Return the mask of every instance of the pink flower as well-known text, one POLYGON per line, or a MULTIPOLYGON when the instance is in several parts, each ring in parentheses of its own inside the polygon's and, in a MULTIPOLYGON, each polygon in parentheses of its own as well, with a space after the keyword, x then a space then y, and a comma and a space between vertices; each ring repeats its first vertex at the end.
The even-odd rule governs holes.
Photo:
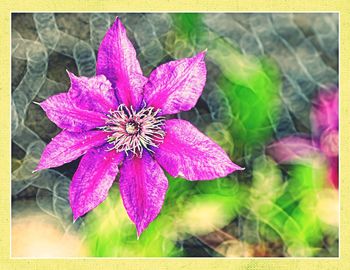
POLYGON ((328 181, 338 190, 338 172, 339 168, 338 155, 338 132, 339 128, 338 97, 338 89, 333 89, 329 91, 322 91, 316 98, 313 105, 310 118, 312 125, 312 139, 310 139, 294 136, 286 137, 272 144, 268 148, 268 153, 275 158, 278 163, 286 163, 293 162, 307 158, 312 159, 315 153, 322 153, 326 159, 328 167, 328 181))
POLYGON ((70 185, 69 198, 74 220, 88 212, 104 201, 120 169, 119 187, 125 208, 131 220, 136 226, 138 236, 157 216, 161 209, 168 186, 167 179, 162 168, 174 177, 180 176, 188 180, 209 180, 225 176, 242 168, 232 162, 223 150, 215 143, 186 121, 177 119, 167 120, 166 115, 189 110, 194 107, 203 90, 206 78, 205 50, 193 57, 169 62, 158 67, 150 74, 149 78, 144 77, 133 46, 127 37, 125 29, 118 17, 106 34, 98 50, 97 75, 91 78, 78 77, 68 72, 71 82, 70 91, 49 98, 40 104, 50 120, 63 130, 46 146, 36 170, 60 166, 84 155, 70 185))
POLYGON ((338 159, 339 155, 338 146, 339 148, 338 138, 339 140, 339 98, 338 89, 334 89, 330 91, 324 91, 320 93, 316 100, 316 104, 313 108, 311 114, 312 125, 313 135, 313 144, 320 149, 320 150, 325 156, 328 162, 328 178, 335 188, 338 188, 339 182, 338 177, 339 163, 338 159))

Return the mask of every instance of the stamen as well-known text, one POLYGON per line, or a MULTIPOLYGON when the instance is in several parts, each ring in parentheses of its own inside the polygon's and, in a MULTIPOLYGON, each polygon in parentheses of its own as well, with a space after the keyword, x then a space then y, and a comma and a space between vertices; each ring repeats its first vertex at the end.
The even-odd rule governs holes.
POLYGON ((146 107, 145 103, 140 111, 136 112, 132 106, 128 107, 123 104, 119 105, 116 111, 110 110, 105 120, 106 126, 101 128, 103 131, 111 133, 107 138, 107 142, 114 146, 107 150, 113 150, 119 152, 125 151, 126 155, 130 152, 141 157, 142 155, 143 149, 153 152, 150 147, 157 147, 164 141, 165 132, 162 128, 166 117, 158 116, 160 109, 155 110, 153 107, 146 107))

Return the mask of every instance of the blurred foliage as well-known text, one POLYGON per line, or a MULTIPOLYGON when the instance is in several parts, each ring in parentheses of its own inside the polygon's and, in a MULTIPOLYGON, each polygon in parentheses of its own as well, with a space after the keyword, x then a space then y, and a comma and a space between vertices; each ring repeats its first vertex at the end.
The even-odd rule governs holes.
POLYGON ((215 228, 223 226, 235 218, 246 201, 246 190, 238 185, 237 181, 226 178, 210 181, 192 182, 181 179, 176 179, 169 176, 169 187, 164 205, 160 214, 148 227, 138 240, 136 236, 135 227, 129 219, 123 207, 117 184, 110 190, 108 198, 93 211, 87 215, 85 231, 87 243, 92 256, 121 256, 125 257, 138 256, 183 256, 183 250, 176 245, 176 241, 189 237, 194 234, 205 234, 210 232, 215 228))
MULTIPOLYGON (((283 180, 281 172, 276 163, 267 157, 262 157, 255 160, 254 164, 253 183, 250 191, 251 193, 249 206, 255 218, 261 221, 273 231, 266 229, 260 233, 269 241, 276 241, 276 237, 280 237, 286 245, 286 250, 290 256, 314 256, 318 254, 323 247, 323 239, 325 231, 331 231, 336 232, 334 225, 323 222, 320 216, 323 209, 319 209, 318 205, 320 192, 327 188, 327 178, 325 166, 320 160, 316 160, 312 163, 308 164, 304 164, 292 165, 288 172, 287 181, 283 180)), ((338 218, 335 214, 334 218, 338 218)))
POLYGON ((246 57, 239 53, 228 43, 223 40, 216 40, 218 41, 211 45, 215 48, 209 55, 213 61, 219 64, 222 71, 222 75, 218 83, 221 88, 226 94, 231 107, 234 120, 230 128, 237 144, 250 147, 257 143, 262 144, 270 138, 273 132, 273 128, 276 124, 279 114, 281 103, 278 93, 281 85, 280 75, 276 65, 273 61, 266 58, 260 59, 246 57))

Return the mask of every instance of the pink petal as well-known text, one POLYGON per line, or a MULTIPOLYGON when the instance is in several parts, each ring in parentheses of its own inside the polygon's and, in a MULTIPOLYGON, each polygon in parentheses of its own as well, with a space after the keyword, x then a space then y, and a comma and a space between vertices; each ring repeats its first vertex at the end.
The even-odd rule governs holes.
POLYGON ((36 171, 44 169, 53 167, 57 167, 76 159, 87 152, 91 148, 102 145, 106 142, 106 138, 107 134, 102 131, 89 131, 80 133, 76 133, 67 131, 61 131, 57 136, 53 138, 51 142, 47 145, 42 154, 38 165, 36 171))
POLYGON ((74 220, 78 218, 93 209, 105 200, 118 172, 118 166, 124 157, 124 153, 118 153, 115 151, 107 151, 107 147, 101 147, 97 148, 93 148, 88 151, 81 160, 77 170, 74 175, 69 190, 69 198, 74 220))
POLYGON ((167 178, 160 167, 146 151, 144 151, 142 158, 135 156, 131 158, 127 156, 120 170, 120 191, 125 208, 130 218, 136 225, 138 238, 140 236, 143 230, 147 228, 148 224, 156 218, 162 207, 168 186, 167 178))
POLYGON ((150 74, 149 81, 144 88, 144 97, 148 106, 162 109, 161 114, 174 114, 183 111, 187 111, 194 107, 202 92, 205 85, 206 77, 206 68, 204 60, 206 51, 204 51, 191 58, 186 58, 179 60, 170 62, 159 66, 150 74))
POLYGON ((143 84, 145 83, 140 65, 136 57, 136 51, 127 36, 126 30, 118 17, 115 22, 107 32, 101 43, 98 51, 97 68, 96 73, 105 75, 112 83, 113 87, 116 88, 117 93, 120 103, 124 103, 128 106, 133 105, 135 109, 140 103, 142 99, 143 84))
POLYGON ((266 150, 268 154, 274 158, 278 164, 284 164, 304 160, 311 157, 314 154, 320 151, 319 149, 313 145, 312 141, 308 139, 297 137, 285 137, 276 142, 275 142, 268 146, 266 150))
POLYGON ((325 90, 320 92, 315 101, 315 104, 312 109, 311 114, 311 119, 313 130, 314 135, 319 136, 324 130, 333 129, 338 130, 339 112, 339 98, 337 89, 334 89, 330 91, 325 90))
POLYGON ((89 130, 94 128, 103 126, 105 123, 105 115, 98 112, 85 110, 78 107, 76 105, 69 96, 68 94, 64 93, 56 95, 50 97, 40 104, 40 105, 46 113, 47 117, 62 129, 66 129, 73 132, 80 132, 89 130))
POLYGON ((175 119, 166 121, 165 128, 166 133, 164 141, 155 152, 155 157, 159 164, 173 177, 181 176, 188 180, 209 180, 225 176, 237 170, 244 170, 242 168, 232 162, 222 148, 198 130, 191 124, 184 120, 175 119))
POLYGON ((329 164, 328 173, 328 178, 332 185, 337 189, 339 188, 339 162, 338 157, 335 157, 328 159, 329 164))
POLYGON ((99 75, 91 78, 83 77, 77 77, 72 73, 68 72, 71 82, 71 86, 69 90, 69 96, 72 100, 79 108, 90 111, 94 111, 104 113, 108 112, 110 109, 114 109, 118 107, 118 103, 113 89, 111 84, 104 75, 99 75))

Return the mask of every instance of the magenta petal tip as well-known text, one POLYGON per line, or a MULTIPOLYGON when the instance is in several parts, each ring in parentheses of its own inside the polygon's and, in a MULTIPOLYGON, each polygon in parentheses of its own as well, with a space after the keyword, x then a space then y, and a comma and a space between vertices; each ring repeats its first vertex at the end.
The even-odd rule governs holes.
POLYGON ((141 235, 147 228, 149 224, 148 224, 145 226, 140 223, 141 224, 135 224, 136 226, 137 240, 139 240, 140 239, 141 235))
POLYGON ((191 58, 189 59, 192 59, 199 62, 198 63, 202 62, 200 61, 204 61, 204 57, 205 58, 207 53, 207 49, 204 50, 198 53, 194 56, 191 58))
POLYGON ((142 230, 137 227, 136 231, 137 229, 137 240, 139 240, 141 235, 143 231, 144 230, 142 230))
POLYGON ((79 217, 76 217, 73 213, 73 224, 76 222, 79 217))
POLYGON ((71 81, 76 78, 78 77, 72 72, 71 72, 67 69, 66 68, 66 72, 70 80, 71 81))
POLYGON ((204 60, 204 59, 206 56, 208 50, 207 48, 202 51, 196 54, 193 58, 194 59, 200 59, 200 61, 204 60))
MULTIPOLYGON (((243 167, 238 166, 234 169, 236 170, 240 170, 241 171, 246 169, 243 167)), ((236 164, 235 163, 235 165, 236 165, 236 164)))
POLYGON ((205 57, 208 51, 207 47, 206 49, 205 49, 199 53, 197 54, 202 55, 203 55, 203 59, 205 57))
POLYGON ((35 173, 41 170, 46 169, 46 168, 41 167, 43 166, 39 166, 41 165, 40 161, 39 163, 36 167, 32 172, 33 173, 35 173))

